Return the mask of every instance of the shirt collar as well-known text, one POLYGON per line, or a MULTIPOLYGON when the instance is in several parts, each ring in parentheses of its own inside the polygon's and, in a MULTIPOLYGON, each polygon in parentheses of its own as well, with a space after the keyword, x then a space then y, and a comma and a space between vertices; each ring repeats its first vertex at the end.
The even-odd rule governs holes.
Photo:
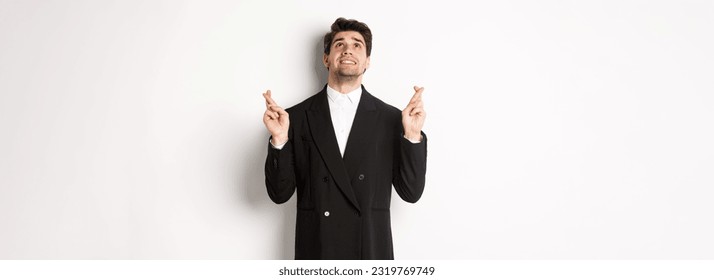
POLYGON ((331 101, 336 102, 337 98, 341 98, 345 97, 354 105, 358 105, 361 98, 362 92, 362 88, 361 86, 354 90, 345 94, 343 94, 333 89, 328 85, 326 90, 328 95, 328 97, 331 101))

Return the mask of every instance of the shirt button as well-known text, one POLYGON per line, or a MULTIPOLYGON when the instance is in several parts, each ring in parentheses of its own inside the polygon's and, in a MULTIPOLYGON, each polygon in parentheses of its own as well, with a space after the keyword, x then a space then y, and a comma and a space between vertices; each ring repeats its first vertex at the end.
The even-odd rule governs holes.
POLYGON ((360 174, 358 177, 359 180, 364 180, 365 177, 364 174, 360 174))
POLYGON ((324 214, 325 217, 327 217, 331 214, 330 213, 329 211, 325 211, 324 214))

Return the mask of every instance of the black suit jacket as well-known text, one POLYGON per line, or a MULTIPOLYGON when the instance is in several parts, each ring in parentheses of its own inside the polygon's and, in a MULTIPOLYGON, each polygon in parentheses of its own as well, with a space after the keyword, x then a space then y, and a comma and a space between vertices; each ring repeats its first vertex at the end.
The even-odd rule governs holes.
POLYGON ((287 110, 290 120, 289 141, 281 150, 273 149, 269 143, 265 167, 266 185, 269 196, 276 203, 286 202, 297 189, 297 212, 295 250, 295 259, 394 259, 390 217, 392 185, 403 200, 414 203, 421 197, 424 188, 426 167, 426 135, 422 133, 422 142, 415 145, 404 138, 400 110, 381 101, 370 94, 364 88, 348 140, 343 159, 340 153, 330 115, 326 86, 322 91, 287 110))

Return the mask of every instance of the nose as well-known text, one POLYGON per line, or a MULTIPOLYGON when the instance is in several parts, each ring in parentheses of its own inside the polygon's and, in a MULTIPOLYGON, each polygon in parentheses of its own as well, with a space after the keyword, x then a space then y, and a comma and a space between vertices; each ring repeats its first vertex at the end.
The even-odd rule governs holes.
POLYGON ((343 55, 352 54, 352 46, 351 48, 348 44, 347 46, 345 46, 342 53, 343 55))

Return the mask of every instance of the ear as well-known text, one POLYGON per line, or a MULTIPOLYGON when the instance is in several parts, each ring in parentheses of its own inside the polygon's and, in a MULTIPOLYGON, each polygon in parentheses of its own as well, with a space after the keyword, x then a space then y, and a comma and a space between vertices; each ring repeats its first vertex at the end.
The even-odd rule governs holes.
POLYGON ((329 56, 327 54, 323 54, 323 65, 327 68, 329 69, 329 65, 328 60, 329 56))
POLYGON ((365 72, 369 67, 370 65, 370 57, 368 56, 366 60, 365 68, 365 72))

